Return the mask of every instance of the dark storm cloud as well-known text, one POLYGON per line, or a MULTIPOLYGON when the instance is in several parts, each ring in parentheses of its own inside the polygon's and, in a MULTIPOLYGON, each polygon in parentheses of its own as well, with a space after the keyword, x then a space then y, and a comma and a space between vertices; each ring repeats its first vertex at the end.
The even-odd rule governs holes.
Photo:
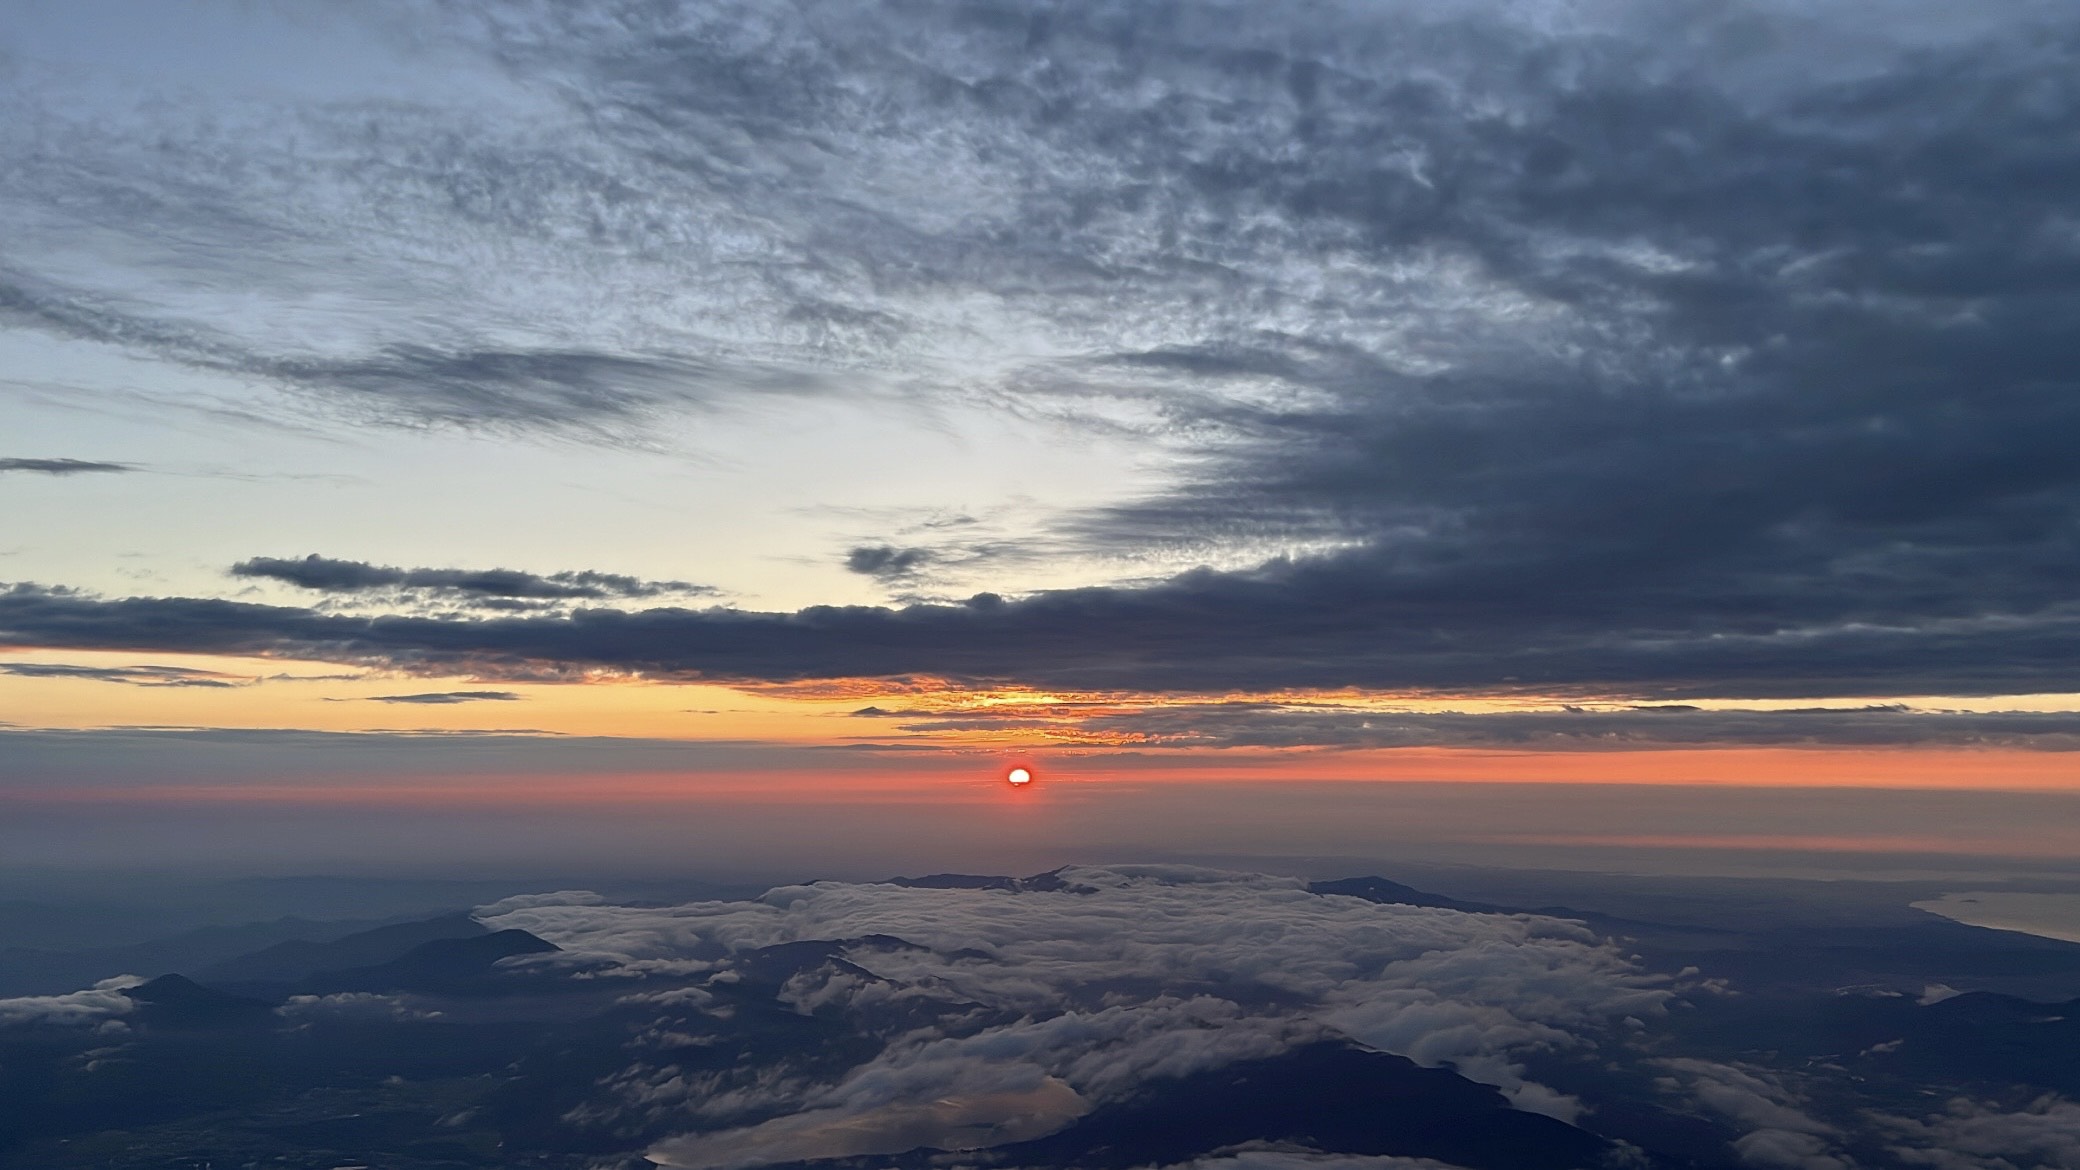
MULTIPOLYGON (((0 307, 39 327, 281 383, 407 418, 586 427, 729 392, 886 386, 1134 427, 1194 455, 1177 491, 1085 515, 1053 537, 1103 551, 1325 543, 1344 551, 1234 574, 1193 573, 1142 590, 1074 589, 1001 604, 751 613, 592 614, 439 625, 17 594, 15 618, 108 638, 156 606, 184 616, 121 637, 220 640, 389 661, 511 659, 776 680, 896 672, 1175 689, 1295 685, 1605 687, 1645 694, 1844 694, 2072 690, 2080 619, 2080 235, 2070 210, 2080 185, 2080 18, 2069 5, 1899 6, 1880 21, 1858 4, 1481 5, 1043 5, 461 5, 447 34, 568 119, 498 119, 410 104, 306 110, 257 188, 228 183, 257 156, 178 108, 139 128, 97 124, 21 151, 1 194, 18 206, 126 209, 102 221, 142 224, 135 288, 77 289, 34 260, 72 237, 46 226, 15 240, 0 307), (341 298, 374 305, 323 355, 193 312, 157 271, 267 290, 341 271, 341 298), (484 278, 483 255, 507 257, 525 278, 484 278)), ((867 547, 859 570, 886 575, 909 549, 867 547)))
POLYGON ((435 692, 378 696, 372 696, 366 701, 399 704, 440 705, 450 705, 482 701, 518 701, 522 696, 510 691, 472 690, 468 691, 435 692))
POLYGON ((11 472, 29 472, 56 475, 67 475, 85 473, 119 473, 135 471, 136 467, 130 464, 62 458, 0 458, 0 473, 11 472))
POLYGON ((396 567, 311 555, 299 559, 258 557, 239 562, 229 570, 235 576, 278 580, 309 590, 334 593, 353 593, 383 590, 415 590, 489 598, 552 600, 632 599, 713 594, 712 588, 679 581, 648 581, 631 576, 586 570, 540 574, 504 569, 476 570, 396 567))
POLYGON ((147 665, 127 667, 96 667, 68 664, 32 663, 0 663, 0 674, 31 678, 53 678, 116 683, 147 687, 177 687, 226 688, 240 685, 240 680, 233 680, 214 672, 169 666, 147 665))
POLYGON ((1441 373, 1410 373, 1369 354, 1322 350, 1303 339, 1247 338, 1220 346, 1122 356, 1204 379, 1271 378, 1316 399, 1218 414, 1243 439, 1192 491, 1090 519, 1092 538, 1125 547, 1175 534, 1293 527, 1370 546, 1290 579, 1324 588, 1289 600, 1405 604, 1410 622, 1440 631, 1521 627, 1532 642, 1557 645, 1570 625, 1648 642, 1660 630, 1758 637, 1858 627, 1905 645, 1937 625, 1992 617, 2058 626, 2072 596, 2080 425, 2069 342, 2080 313, 2080 255, 2060 208, 2080 176, 2059 125, 2076 112, 2071 29, 2033 46, 2009 37, 1944 49, 1871 79, 1814 86, 1782 105, 1644 75, 1642 59, 1576 62, 1586 74, 1539 88, 1514 118, 1472 119, 1445 86, 1353 84, 1390 117, 1329 116, 1303 167, 1229 159, 1235 200, 1286 223, 1338 224, 1388 252, 1445 247, 1477 267, 1494 293, 1521 297, 1522 324, 1492 333, 1490 354, 1451 353, 1441 373), (1426 160, 1421 176, 1339 170, 1396 137, 1426 160))
POLYGON ((1290 686, 1357 686, 1724 695, 2013 693, 2080 690, 2080 621, 1962 622, 1919 631, 1860 626, 1784 631, 1713 622, 1685 632, 1612 633, 1618 601, 1524 613, 1504 622, 1480 612, 1486 599, 1467 600, 1479 623, 1419 624, 1455 613, 1450 599, 1369 596, 1318 565, 1254 574, 1193 573, 1151 588, 1060 590, 1016 602, 982 594, 959 606, 815 607, 791 613, 666 608, 459 620, 401 615, 365 617, 210 599, 156 598, 107 599, 19 584, 0 596, 0 646, 173 652, 257 654, 522 678, 605 667, 664 678, 763 681, 916 674, 973 682, 1197 692, 1290 686))

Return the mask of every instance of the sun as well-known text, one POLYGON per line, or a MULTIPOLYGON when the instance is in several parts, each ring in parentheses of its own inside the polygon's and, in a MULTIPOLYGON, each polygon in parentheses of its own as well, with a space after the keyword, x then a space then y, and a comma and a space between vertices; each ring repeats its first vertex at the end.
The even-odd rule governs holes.
POLYGON ((1013 767, 1006 775, 1007 782, 1013 786, 1025 786, 1033 781, 1033 773, 1025 767, 1013 767))

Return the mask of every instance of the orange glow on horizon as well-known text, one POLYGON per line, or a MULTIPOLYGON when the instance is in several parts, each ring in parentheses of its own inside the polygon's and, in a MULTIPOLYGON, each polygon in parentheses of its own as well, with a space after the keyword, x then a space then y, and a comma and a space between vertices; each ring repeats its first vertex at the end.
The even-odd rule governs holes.
MULTIPOLYGON (((1194 696, 1010 686, 966 687, 943 678, 845 679, 779 684, 688 682, 583 673, 555 681, 411 675, 274 659, 48 650, 0 651, 0 661, 184 672, 212 685, 151 685, 166 673, 128 685, 79 678, 0 675, 0 708, 19 729, 92 730, 111 727, 290 730, 353 734, 443 734, 618 738, 780 749, 765 770, 747 769, 743 787, 782 801, 852 791, 866 776, 883 791, 944 791, 956 776, 1002 787, 1007 767, 1045 764, 1050 783, 1367 782, 1501 783, 2080 791, 2080 753, 2001 747, 1734 746, 1576 743, 1513 749, 1452 747, 1223 747, 1210 742, 1226 707, 1294 713, 1478 713, 1556 709, 1553 695, 1322 691, 1231 692, 1194 696), (851 761, 841 770, 797 775, 804 748, 832 752, 851 761), (500 701, 412 702, 415 692, 496 691, 500 701), (1192 716, 1166 722, 1155 717, 1187 708, 1192 716)), ((602 777, 558 780, 573 796, 557 796, 540 776, 504 783, 477 773, 456 777, 438 799, 581 800, 615 788, 625 800, 674 800, 719 782, 712 774, 631 781, 611 764, 602 777)), ((2080 711, 2080 694, 1914 702, 1922 709, 2080 711)), ((1741 702, 1739 710, 1768 710, 1813 700, 1741 702)), ((144 801, 163 791, 139 785, 112 789, 144 801)), ((324 800, 299 784, 278 799, 324 800)), ((1628 701, 1573 698, 1575 705, 1624 707, 1628 701)), ((356 792, 366 778, 341 777, 332 784, 356 792)), ((1696 700, 1701 709, 1725 709, 1727 701, 1696 700)), ((1836 698, 1826 704, 1850 708, 1862 700, 1836 698)), ((226 787, 216 800, 253 790, 226 787)), ((15 788, 11 797, 47 799, 15 788)))
POLYGON ((1416 747, 1351 751, 1288 749, 1276 770, 1262 766, 1270 752, 1220 761, 1210 753, 1173 752, 1151 757, 1164 763, 1123 774, 1122 779, 1213 781, 1290 779, 1347 782, 1433 782, 1713 786, 1768 788, 1894 788, 2080 792, 2080 759, 2073 753, 2008 749, 1899 747, 1853 748, 1811 747, 1710 747, 1616 750, 1510 751, 1486 749, 1416 747))
MULTIPOLYGON (((2080 770, 2066 753, 1999 750, 1730 748, 1616 752, 1500 752, 1457 749, 1396 749, 1366 752, 1176 752, 1127 756, 1065 753, 1050 759, 1051 787, 1063 792, 1176 785, 1296 785, 1439 784, 1890 789, 2067 793, 2080 796, 2080 770)), ((382 778, 317 775, 296 783, 182 783, 12 789, 9 798, 23 803, 272 804, 323 806, 632 805, 701 802, 774 804, 987 802, 1021 786, 1011 773, 1039 774, 1030 764, 978 777, 972 755, 944 752, 878 753, 840 768, 668 772, 624 771, 579 775, 515 774, 509 771, 382 778)))

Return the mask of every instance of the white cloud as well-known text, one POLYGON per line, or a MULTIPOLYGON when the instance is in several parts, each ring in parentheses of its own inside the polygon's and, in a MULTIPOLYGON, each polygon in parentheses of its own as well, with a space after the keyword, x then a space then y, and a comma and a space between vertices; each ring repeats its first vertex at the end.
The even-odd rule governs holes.
POLYGON ((494 917, 515 911, 545 906, 597 905, 606 903, 604 897, 591 891, 577 890, 566 890, 551 893, 516 895, 479 907, 475 913, 480 917, 494 917))
POLYGON ((906 998, 973 1004, 1018 1018, 954 1035, 928 1027, 897 1036, 880 1055, 831 1084, 812 1085, 790 1076, 764 1086, 708 1084, 666 1068, 631 1071, 619 1087, 627 1104, 650 1111, 668 1105, 690 1116, 702 1101, 728 1100, 732 1112, 787 1107, 795 1117, 660 1146, 673 1163, 721 1170, 758 1148, 862 1151, 936 1125, 970 1129, 997 1110, 1001 1133, 1069 1123, 1083 1108, 1028 1111, 1029 1095, 1058 1082, 1081 1103, 1111 1100, 1152 1078, 1176 1077, 1339 1035, 1500 1086, 1518 1106, 1570 1118, 1577 1103, 1526 1078, 1519 1057, 1532 1049, 1581 1045, 1604 1021, 1657 1013, 1671 991, 1578 923, 1534 915, 1473 914, 1310 894, 1299 880, 1180 867, 1124 866, 1062 870, 1067 891, 1018 893, 833 883, 777 888, 756 901, 660 907, 609 906, 583 894, 508 901, 479 913, 489 927, 528 929, 584 959, 647 967, 705 955, 722 961, 781 943, 894 936, 916 947, 857 942, 845 958, 872 978, 827 967, 793 977, 779 993, 797 1011, 866 1010, 906 998), (956 1122, 913 1112, 915 1101, 963 1101, 956 1122))
POLYGON ((1676 1074, 1673 1085, 1684 1089, 1698 1105, 1747 1130, 1733 1145, 1743 1161, 1751 1165, 1786 1170, 1849 1170, 1853 1163, 1835 1151, 1836 1128, 1813 1118, 1802 1109, 1796 1095, 1764 1071, 1692 1058, 1672 1058, 1654 1062, 1676 1074))
POLYGON ((431 1020, 443 1015, 442 1011, 413 1007, 407 997, 363 992, 351 992, 326 995, 293 995, 276 1009, 276 1013, 292 1019, 320 1016, 366 1020, 431 1020))
POLYGON ((1877 1120, 1907 1145, 1894 1146, 1892 1152, 1908 1164, 1946 1170, 2080 1170, 2080 1103, 2049 1093, 2020 1110, 2010 1112, 1962 1098, 1951 1100, 1945 1112, 1919 1120, 1885 1117, 1877 1120))
POLYGON ((137 1003, 123 992, 145 981, 135 975, 124 975, 100 981, 91 988, 55 996, 32 996, 0 999, 0 1026, 19 1024, 96 1024, 127 1014, 135 1009, 137 1003))

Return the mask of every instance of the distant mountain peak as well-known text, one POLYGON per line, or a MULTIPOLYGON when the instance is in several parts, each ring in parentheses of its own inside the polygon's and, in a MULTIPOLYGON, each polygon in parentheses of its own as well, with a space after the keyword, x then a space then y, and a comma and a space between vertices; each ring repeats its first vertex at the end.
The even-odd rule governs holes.
POLYGON ((123 992, 138 1005, 138 1016, 145 1024, 181 1028, 221 1026, 249 1022, 270 1014, 273 1006, 264 1001, 231 994, 203 986, 180 974, 165 974, 123 992))
POLYGON ((1496 905, 1462 900, 1420 890, 1376 875, 1310 882, 1307 888, 1311 892, 1320 895, 1339 895, 1356 897, 1379 904, 1396 904, 1455 910, 1470 913, 1517 913, 1522 911, 1496 905))
POLYGON ((888 879, 885 884, 909 888, 959 890, 1000 890, 1013 893, 1040 892, 1079 892, 1082 888, 1061 877, 1062 868, 1022 878, 998 875, 981 875, 950 873, 932 874, 914 878, 896 877, 888 879))
POLYGON ((325 993, 350 992, 394 992, 479 993, 500 990, 496 967, 500 960, 521 955, 554 953, 562 948, 524 930, 510 929, 459 938, 439 938, 420 944, 395 959, 376 965, 317 973, 309 982, 310 989, 325 993))
POLYGON ((324 941, 290 940, 212 965, 196 973, 206 982, 216 985, 294 984, 322 972, 363 968, 393 961, 418 946, 437 939, 478 937, 487 933, 487 929, 464 911, 426 919, 383 926, 324 941))

